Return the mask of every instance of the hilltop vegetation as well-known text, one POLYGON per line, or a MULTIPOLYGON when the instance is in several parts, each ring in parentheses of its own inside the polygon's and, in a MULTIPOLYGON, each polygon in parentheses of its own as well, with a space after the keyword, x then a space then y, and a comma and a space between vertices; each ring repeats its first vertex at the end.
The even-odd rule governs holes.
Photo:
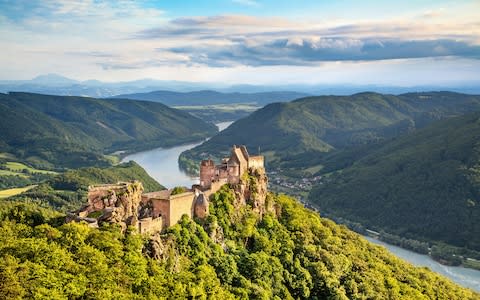
POLYGON ((227 153, 232 144, 244 144, 250 149, 259 149, 266 156, 269 167, 304 168, 319 164, 319 160, 333 150, 341 150, 376 143, 425 126, 435 120, 463 114, 480 109, 480 96, 476 96, 446 92, 432 92, 430 93, 413 93, 396 96, 371 93, 363 93, 350 96, 325 96, 304 98, 287 103, 273 103, 234 123, 225 130, 201 145, 182 154, 182 160, 199 160, 207 156, 220 157, 227 153))
POLYGON ((480 173, 480 112, 437 122, 415 132, 371 148, 363 153, 331 176, 322 184, 317 186, 311 191, 309 199, 320 207, 323 211, 361 223, 373 229, 382 229, 406 237, 427 240, 442 241, 448 244, 480 251, 480 173))
POLYGON ((86 202, 86 198, 87 190, 89 185, 100 184, 115 183, 120 181, 139 180, 143 183, 144 188, 146 192, 156 191, 165 189, 163 186, 150 177, 144 169, 135 162, 131 161, 130 162, 107 168, 102 168, 92 167, 70 170, 55 177, 17 196, 13 197, 13 201, 34 202, 40 204, 41 206, 53 208, 59 211, 71 211, 77 209, 86 202))
POLYGON ((115 227, 109 226, 93 229, 84 224, 73 223, 60 225, 58 214, 29 204, 0 203, 0 297, 7 299, 39 299, 43 298, 94 299, 184 299, 188 298, 209 299, 456 299, 478 299, 479 295, 470 290, 462 288, 424 268, 416 268, 394 257, 381 247, 371 244, 356 234, 303 208, 294 200, 286 196, 269 196, 269 203, 277 209, 261 218, 249 205, 238 210, 233 191, 225 187, 210 198, 210 217, 203 222, 195 222, 185 217, 165 233, 150 240, 129 231, 123 234, 115 227), (161 255, 153 258, 152 245, 160 240, 163 244, 161 255))
POLYGON ((109 166, 111 160, 103 154, 120 150, 133 151, 162 146, 169 146, 203 139, 217 132, 217 128, 187 113, 173 109, 159 103, 127 100, 103 100, 81 97, 55 96, 24 93, 0 94, 0 152, 10 153, 16 160, 27 163, 35 168, 42 169, 75 168, 85 166, 109 166))

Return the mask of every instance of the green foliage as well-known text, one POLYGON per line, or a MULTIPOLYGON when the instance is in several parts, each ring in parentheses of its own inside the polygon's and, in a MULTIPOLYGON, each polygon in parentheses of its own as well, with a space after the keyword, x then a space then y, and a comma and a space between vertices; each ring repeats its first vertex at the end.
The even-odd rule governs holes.
POLYGON ((211 214, 201 225, 184 216, 178 224, 169 228, 161 237, 163 245, 163 259, 156 260, 144 255, 146 238, 129 230, 123 235, 116 226, 104 226, 95 230, 82 223, 56 224, 57 213, 29 204, 0 202, 0 298, 7 299, 221 299, 475 299, 480 295, 459 287, 424 268, 416 268, 394 257, 383 248, 371 244, 356 234, 305 209, 293 199, 283 195, 270 197, 279 215, 270 212, 262 217, 254 213, 251 206, 238 206, 232 190, 225 186, 211 197, 211 214), (211 236, 220 229, 220 223, 226 230, 222 242, 214 242, 211 236))
POLYGON ((120 181, 139 180, 143 185, 146 192, 157 191, 165 188, 148 175, 144 169, 135 162, 131 161, 130 162, 117 165, 112 167, 104 168, 89 167, 66 171, 47 182, 43 183, 32 189, 13 198, 24 202, 36 202, 46 206, 51 207, 64 212, 77 209, 86 202, 86 194, 89 185, 100 184, 115 183, 120 181))
POLYGON ((171 195, 175 195, 184 193, 188 191, 189 190, 185 187, 181 186, 177 186, 173 188, 171 192, 171 195))
POLYGON ((351 147, 358 147, 388 139, 424 126, 435 120, 465 113, 480 109, 480 96, 444 92, 402 94, 398 96, 372 93, 362 93, 349 96, 325 96, 304 98, 287 103, 273 103, 232 124, 227 129, 200 145, 183 153, 180 159, 198 161, 203 158, 212 157, 221 157, 227 154, 232 144, 244 144, 250 149, 255 151, 260 148, 266 156, 269 167, 296 168, 306 168, 320 164, 325 156, 334 149, 339 150, 351 147))
POLYGON ((86 166, 109 166, 112 160, 102 154, 119 150, 136 151, 163 146, 169 146, 203 139, 217 132, 217 128, 187 113, 171 108, 159 103, 127 100, 103 100, 91 98, 44 95, 14 92, 0 95, 0 152, 11 152, 20 160, 39 169, 68 168, 76 168, 86 166))
POLYGON ((63 190, 70 190, 75 191, 79 189, 85 189, 90 185, 96 184, 115 183, 121 181, 137 180, 141 182, 146 192, 156 191, 166 189, 147 174, 148 173, 139 165, 133 161, 106 168, 99 168, 93 167, 70 170, 58 176, 51 181, 51 184, 54 189, 63 190))
POLYGON ((385 143, 366 152, 350 166, 330 177, 311 191, 309 199, 330 214, 359 222, 372 229, 377 230, 383 229, 388 232, 407 238, 435 241, 441 241, 448 244, 480 251, 480 204, 480 180, 478 163, 480 159, 480 112, 436 122, 427 127, 385 143))

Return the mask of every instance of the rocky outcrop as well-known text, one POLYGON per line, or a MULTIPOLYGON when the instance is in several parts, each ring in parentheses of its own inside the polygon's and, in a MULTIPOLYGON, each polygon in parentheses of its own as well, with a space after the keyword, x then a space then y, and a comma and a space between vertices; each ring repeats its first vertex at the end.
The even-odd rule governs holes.
POLYGON ((78 211, 74 212, 70 220, 79 221, 87 221, 90 225, 92 219, 96 219, 99 225, 103 222, 115 223, 120 225, 124 230, 129 226, 138 226, 139 209, 141 204, 141 196, 143 192, 143 185, 138 181, 132 181, 130 182, 120 182, 116 184, 98 185, 89 187, 88 196, 88 203, 78 211))
POLYGON ((264 168, 250 168, 242 177, 238 184, 233 185, 236 197, 236 201, 235 206, 239 207, 243 205, 251 205, 254 211, 258 213, 262 217, 266 212, 270 210, 266 202, 268 191, 267 187, 268 185, 268 179, 264 168))

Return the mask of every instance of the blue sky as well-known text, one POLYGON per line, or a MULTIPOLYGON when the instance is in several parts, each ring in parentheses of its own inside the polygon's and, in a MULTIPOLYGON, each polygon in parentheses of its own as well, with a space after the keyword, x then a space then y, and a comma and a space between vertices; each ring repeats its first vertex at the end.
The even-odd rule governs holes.
POLYGON ((0 0, 0 60, 2 67, 0 79, 28 79, 41 74, 56 73, 79 80, 96 79, 107 81, 133 80, 143 78, 205 82, 267 84, 307 83, 312 84, 368 84, 409 86, 429 84, 442 85, 455 85, 480 81, 480 1, 321 1, 202 0, 176 1, 126 1, 22 0, 12 1, 0 0))

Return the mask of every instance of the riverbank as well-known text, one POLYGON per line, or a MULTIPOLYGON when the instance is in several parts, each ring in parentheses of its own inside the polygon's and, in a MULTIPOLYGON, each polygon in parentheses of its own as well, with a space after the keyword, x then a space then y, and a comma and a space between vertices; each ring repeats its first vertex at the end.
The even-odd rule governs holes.
MULTIPOLYGON (((463 267, 478 270, 480 270, 480 252, 445 244, 440 242, 432 241, 423 241, 411 238, 404 237, 382 231, 375 231, 367 228, 360 223, 351 221, 346 219, 334 216, 322 211, 322 215, 335 221, 336 223, 345 225, 350 229, 360 234, 371 237, 384 242, 418 254, 427 255, 432 259, 441 264, 447 266, 463 267)), ((306 206, 314 207, 315 206, 307 202, 306 206)))
POLYGON ((372 237, 363 235, 364 238, 373 243, 384 247, 397 256, 411 263, 416 266, 423 267, 427 267, 431 270, 449 278, 459 284, 477 291, 480 291, 480 271, 468 268, 451 266, 443 265, 424 254, 419 254, 394 245, 389 244, 372 237))

